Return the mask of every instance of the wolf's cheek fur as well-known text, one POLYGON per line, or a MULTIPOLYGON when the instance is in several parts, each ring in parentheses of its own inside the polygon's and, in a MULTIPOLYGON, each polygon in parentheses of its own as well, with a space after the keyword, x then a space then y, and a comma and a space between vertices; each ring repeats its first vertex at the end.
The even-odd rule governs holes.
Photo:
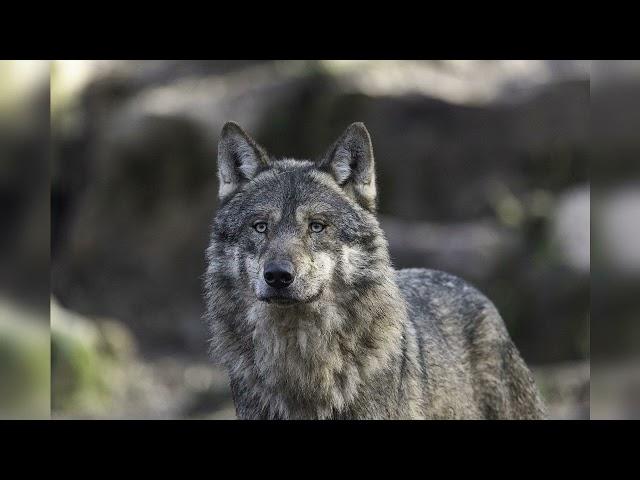
POLYGON ((250 290, 258 293, 261 284, 260 280, 261 274, 261 267, 260 262, 258 256, 249 254, 244 256, 243 263, 244 270, 246 273, 246 278, 249 283, 250 290))
POLYGON ((354 246, 351 246, 344 244, 341 249, 339 263, 342 275, 340 276, 347 285, 352 285, 370 275, 370 269, 368 265, 370 260, 368 253, 354 246))
POLYGON ((300 271, 299 276, 300 284, 299 288, 304 292, 307 298, 311 298, 317 296, 326 287, 330 285, 334 270, 334 263, 330 254, 321 250, 320 252, 312 252, 311 256, 306 256, 299 266, 300 271))

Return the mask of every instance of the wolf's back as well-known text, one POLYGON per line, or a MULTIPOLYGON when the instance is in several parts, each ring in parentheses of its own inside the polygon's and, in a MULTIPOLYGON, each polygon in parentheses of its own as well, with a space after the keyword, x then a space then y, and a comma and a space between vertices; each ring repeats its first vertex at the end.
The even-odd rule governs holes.
POLYGON ((405 269, 397 271, 397 283, 407 304, 410 324, 418 345, 417 354, 425 357, 418 360, 423 367, 422 378, 428 397, 426 409, 430 403, 437 404, 440 396, 461 395, 459 400, 462 405, 469 400, 463 397, 471 395, 473 404, 469 411, 469 417, 534 419, 544 417, 544 408, 531 374, 510 337, 502 319, 492 302, 475 288, 460 278, 440 271, 424 269, 405 269), (456 384, 454 389, 451 384, 452 375, 456 384))

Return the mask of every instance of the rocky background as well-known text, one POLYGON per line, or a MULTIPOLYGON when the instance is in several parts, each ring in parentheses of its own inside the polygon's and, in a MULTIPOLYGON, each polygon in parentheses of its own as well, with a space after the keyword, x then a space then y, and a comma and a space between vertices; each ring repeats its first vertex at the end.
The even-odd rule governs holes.
POLYGON ((49 66, 47 62, 1 60, 0 65, 0 418, 49 418, 50 409, 49 268, 49 180, 48 167, 49 137, 49 66))
POLYGON ((588 171, 590 102, 589 62, 563 61, 77 61, 52 64, 51 117, 51 239, 52 413, 56 418, 235 418, 225 375, 206 360, 207 331, 202 320, 201 281, 209 224, 216 207, 216 147, 220 129, 226 120, 236 120, 273 154, 306 157, 318 156, 350 122, 364 121, 372 136, 379 180, 381 218, 396 267, 426 267, 446 270, 470 280, 494 300, 526 361, 531 364, 554 418, 589 418, 590 296, 590 192, 588 171))

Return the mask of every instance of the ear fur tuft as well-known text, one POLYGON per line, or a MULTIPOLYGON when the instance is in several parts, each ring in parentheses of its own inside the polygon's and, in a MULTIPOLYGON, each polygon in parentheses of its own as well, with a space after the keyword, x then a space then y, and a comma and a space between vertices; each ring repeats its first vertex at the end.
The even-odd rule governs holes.
POLYGON ((318 168, 331 174, 337 183, 342 186, 346 193, 369 211, 375 211, 377 192, 375 181, 375 172, 373 150, 370 135, 362 121, 350 125, 319 161, 318 168))
POLYGON ((219 198, 223 199, 234 193, 245 183, 251 180, 257 173, 261 167, 268 166, 268 157, 265 150, 260 146, 236 123, 229 121, 223 126, 218 146, 218 164, 219 198))

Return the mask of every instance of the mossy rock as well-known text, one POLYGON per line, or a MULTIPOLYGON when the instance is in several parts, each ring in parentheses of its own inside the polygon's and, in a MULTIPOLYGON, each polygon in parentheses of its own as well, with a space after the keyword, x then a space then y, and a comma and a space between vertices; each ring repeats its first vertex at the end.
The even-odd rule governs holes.
POLYGON ((135 352, 135 344, 131 336, 123 326, 113 321, 94 321, 64 309, 53 299, 51 305, 51 356, 52 378, 51 403, 53 412, 61 414, 88 415, 98 414, 108 411, 114 400, 126 387, 126 367, 129 360, 135 352))
POLYGON ((47 418, 50 412, 50 372, 48 322, 37 314, 5 300, 0 300, 0 418, 47 418))

